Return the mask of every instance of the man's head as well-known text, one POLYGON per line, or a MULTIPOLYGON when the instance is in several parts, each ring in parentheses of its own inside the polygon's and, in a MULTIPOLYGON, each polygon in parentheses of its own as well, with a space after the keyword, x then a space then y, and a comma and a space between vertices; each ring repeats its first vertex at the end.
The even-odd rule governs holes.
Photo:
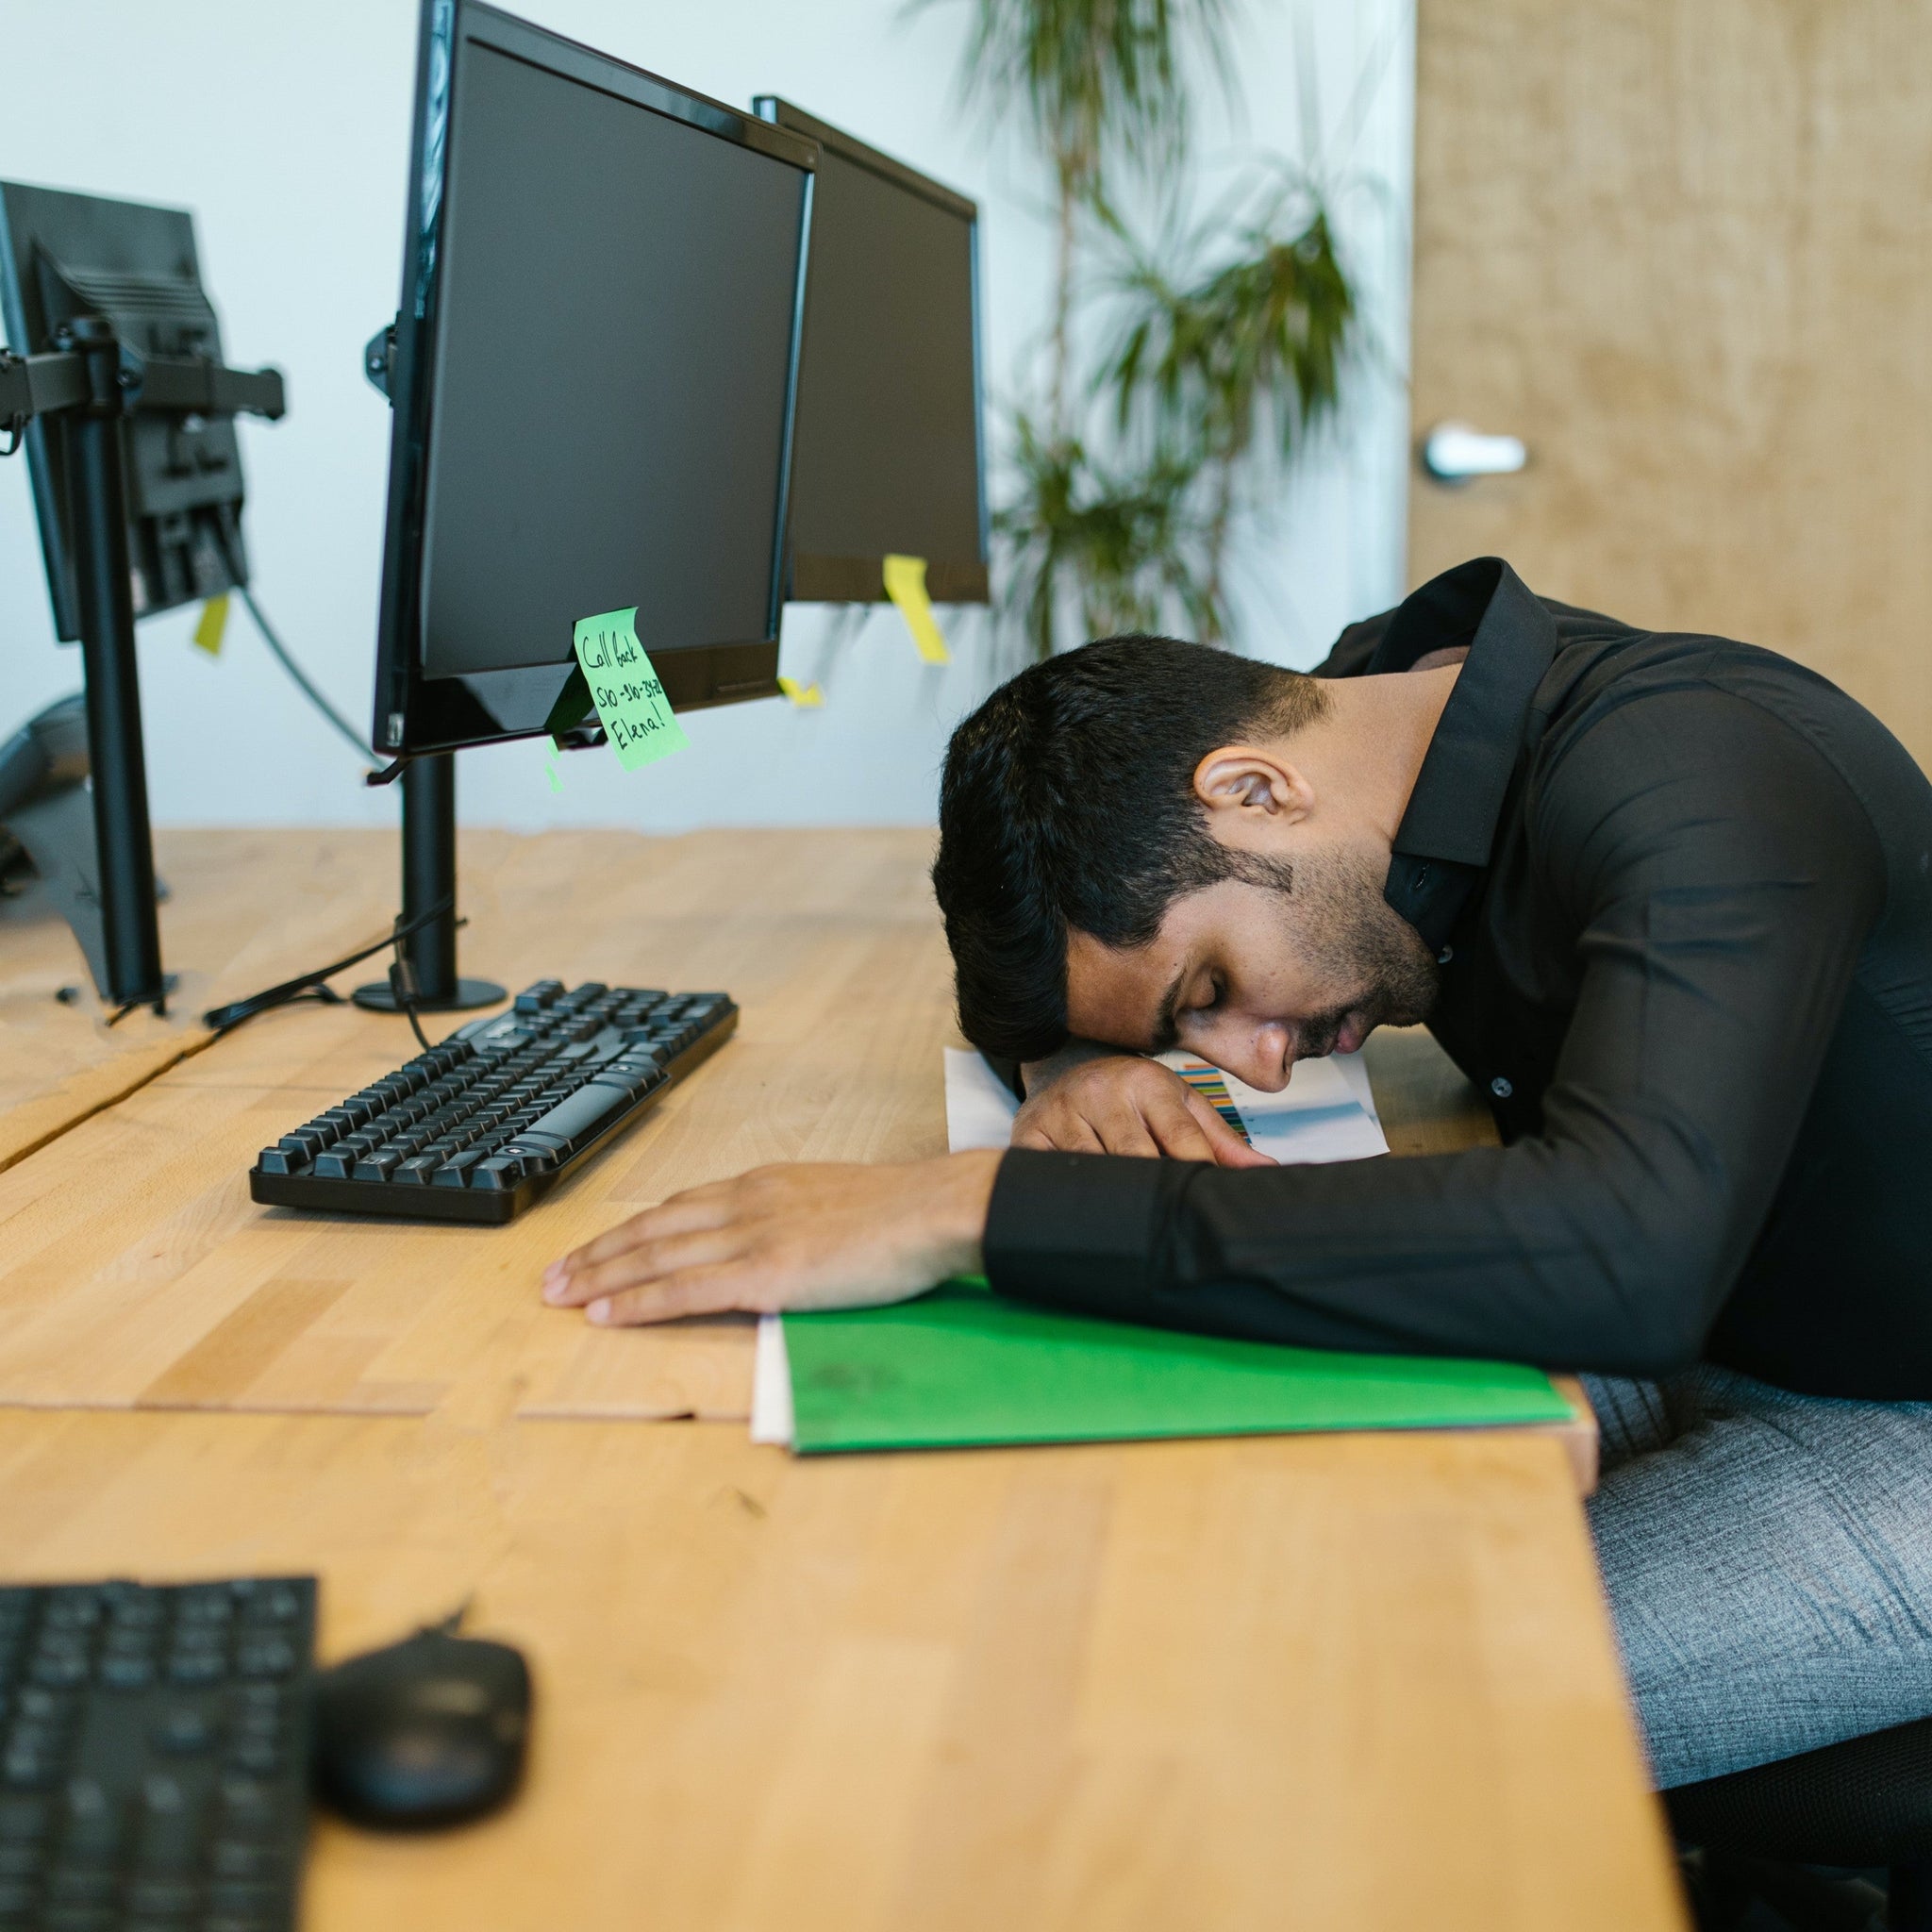
POLYGON ((1181 1045, 1266 1090, 1282 1086, 1293 1060, 1356 1045, 1374 1024, 1420 1019, 1434 1001, 1436 967, 1424 944, 1382 897, 1390 850, 1361 821, 1319 747, 1333 704, 1323 683, 1277 667, 1160 637, 1108 639, 1031 667, 995 692, 953 736, 941 786, 941 843, 933 876, 955 959, 961 1027, 983 1049, 1024 1059, 1044 1058, 1073 1034, 1142 1051, 1181 1045))

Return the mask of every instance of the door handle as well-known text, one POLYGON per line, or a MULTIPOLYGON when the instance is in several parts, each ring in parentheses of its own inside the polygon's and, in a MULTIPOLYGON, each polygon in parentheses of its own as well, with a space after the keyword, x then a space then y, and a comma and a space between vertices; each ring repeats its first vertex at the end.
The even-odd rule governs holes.
POLYGON ((1461 485, 1476 477, 1518 473, 1527 465, 1525 442, 1514 436, 1484 433, 1464 423, 1449 421, 1434 425, 1424 438, 1419 454, 1423 469, 1433 480, 1447 485, 1461 485))

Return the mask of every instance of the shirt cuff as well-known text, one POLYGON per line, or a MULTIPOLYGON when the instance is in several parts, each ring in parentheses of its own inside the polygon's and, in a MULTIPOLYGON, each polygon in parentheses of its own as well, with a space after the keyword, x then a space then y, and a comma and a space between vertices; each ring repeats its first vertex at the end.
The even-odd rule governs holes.
POLYGON ((991 1201, 983 1243, 987 1278, 996 1291, 1067 1307, 1117 1306, 1123 1296, 1146 1293, 1156 1277, 1156 1254, 1164 1215, 1164 1183, 1174 1163, 1158 1159, 1012 1149, 1002 1158, 991 1201))

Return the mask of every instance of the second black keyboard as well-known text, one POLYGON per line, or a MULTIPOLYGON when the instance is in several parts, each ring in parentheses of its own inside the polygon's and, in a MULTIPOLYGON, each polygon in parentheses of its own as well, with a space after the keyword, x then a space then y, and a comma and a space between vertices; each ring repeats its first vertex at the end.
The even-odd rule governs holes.
POLYGON ((0 1927, 25 1932, 292 1932, 309 1809, 309 1702, 316 1587, 311 1577, 280 1577, 149 1587, 125 1582, 0 1589, 0 1927))
POLYGON ((552 979, 525 989, 508 1012, 480 1019, 265 1147, 249 1175, 252 1199, 264 1204, 411 1219, 498 1224, 508 1222, 722 1045, 736 1027, 739 1009, 724 992, 681 994, 590 983, 569 990, 552 979))

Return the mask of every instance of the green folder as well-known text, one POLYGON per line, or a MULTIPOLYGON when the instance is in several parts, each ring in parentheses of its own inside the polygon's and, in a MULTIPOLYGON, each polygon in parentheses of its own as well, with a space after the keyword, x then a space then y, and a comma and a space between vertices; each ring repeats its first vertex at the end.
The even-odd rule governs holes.
POLYGON ((793 1398, 795 1448, 801 1453, 1146 1439, 1320 1430, 1422 1428, 1530 1424, 1566 1420, 1571 1410, 1544 1374, 1531 1368, 1500 1362, 1334 1353, 1191 1335, 1055 1312, 994 1296, 981 1283, 960 1281, 891 1307, 784 1317, 793 1398))

